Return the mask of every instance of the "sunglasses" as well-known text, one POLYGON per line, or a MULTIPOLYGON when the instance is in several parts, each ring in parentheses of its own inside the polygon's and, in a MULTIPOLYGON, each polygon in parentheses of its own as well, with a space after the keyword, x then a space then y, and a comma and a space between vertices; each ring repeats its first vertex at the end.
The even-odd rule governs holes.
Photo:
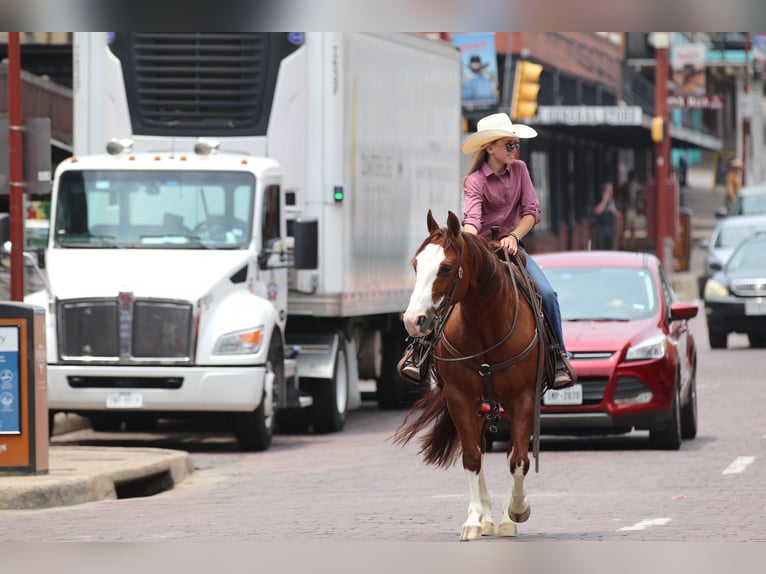
POLYGON ((513 142, 509 142, 505 144, 505 149, 506 147, 507 152, 511 152, 520 148, 520 144, 517 140, 513 142))

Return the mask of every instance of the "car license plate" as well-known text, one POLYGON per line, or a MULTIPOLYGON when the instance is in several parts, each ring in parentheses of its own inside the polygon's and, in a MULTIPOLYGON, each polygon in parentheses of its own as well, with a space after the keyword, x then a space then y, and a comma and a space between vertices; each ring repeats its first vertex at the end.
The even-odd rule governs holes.
POLYGON ((766 300, 760 298, 753 300, 749 300, 745 302, 745 315, 766 315, 766 300))
POLYGON ((143 407, 143 397, 141 393, 129 392, 114 392, 107 395, 106 402, 106 407, 109 408, 119 409, 134 408, 139 408, 143 407))
POLYGON ((543 397, 544 404, 549 406, 568 405, 581 405, 583 402, 583 393, 581 384, 576 384, 568 388, 558 390, 552 389, 547 390, 543 397))

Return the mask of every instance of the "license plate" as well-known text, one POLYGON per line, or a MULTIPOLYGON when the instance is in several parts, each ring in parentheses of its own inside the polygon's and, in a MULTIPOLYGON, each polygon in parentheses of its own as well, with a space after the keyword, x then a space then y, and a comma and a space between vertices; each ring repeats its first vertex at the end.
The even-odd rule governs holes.
POLYGON ((143 397, 141 393, 129 392, 115 392, 108 395, 106 399, 106 407, 116 409, 139 408, 143 407, 143 397))
POLYGON ((745 302, 745 315, 766 315, 766 300, 760 298, 755 300, 749 300, 745 302))
POLYGON ((576 384, 568 388, 558 390, 552 389, 547 390, 543 397, 543 403, 548 406, 569 405, 581 405, 583 402, 583 393, 581 384, 576 384))

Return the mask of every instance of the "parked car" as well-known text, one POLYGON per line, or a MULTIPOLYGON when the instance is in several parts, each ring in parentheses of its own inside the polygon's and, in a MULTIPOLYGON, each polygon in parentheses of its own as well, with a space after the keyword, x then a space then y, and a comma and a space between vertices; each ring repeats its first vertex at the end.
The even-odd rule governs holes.
POLYGON ((705 284, 709 278, 722 269, 739 243, 757 232, 766 231, 766 213, 759 215, 745 215, 727 218, 718 222, 709 240, 704 241, 699 245, 707 250, 703 274, 699 278, 699 288, 700 298, 704 297, 705 284))
POLYGON ((715 211, 715 215, 720 218, 726 217, 730 215, 736 216, 745 215, 766 214, 766 184, 760 182, 759 184, 743 187, 740 190, 737 198, 729 213, 724 206, 715 211))
MULTIPOLYGON (((615 251, 586 251, 537 254, 534 258, 544 270, 559 297, 565 343, 578 378, 574 386, 561 390, 548 390, 542 398, 541 434, 621 434, 636 430, 648 430, 652 448, 675 450, 680 448, 683 439, 693 439, 697 434, 696 344, 687 322, 698 314, 697 305, 677 301, 669 279, 658 259, 651 254, 615 251)), ((489 441, 507 439, 508 421, 503 419, 498 426, 498 434, 485 433, 489 441)))
POLYGON ((707 319, 709 342, 712 349, 727 348, 728 333, 746 333, 751 347, 761 348, 766 347, 766 231, 755 235, 739 244, 723 268, 707 282, 704 294, 704 303, 707 319))

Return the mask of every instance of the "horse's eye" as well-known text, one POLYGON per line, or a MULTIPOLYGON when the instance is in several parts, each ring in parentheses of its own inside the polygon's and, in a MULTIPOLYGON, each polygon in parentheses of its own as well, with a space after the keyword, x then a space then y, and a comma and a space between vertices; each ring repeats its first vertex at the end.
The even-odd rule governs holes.
POLYGON ((447 275, 451 273, 452 269, 452 267, 448 265, 443 265, 440 267, 439 274, 442 275, 447 275))

